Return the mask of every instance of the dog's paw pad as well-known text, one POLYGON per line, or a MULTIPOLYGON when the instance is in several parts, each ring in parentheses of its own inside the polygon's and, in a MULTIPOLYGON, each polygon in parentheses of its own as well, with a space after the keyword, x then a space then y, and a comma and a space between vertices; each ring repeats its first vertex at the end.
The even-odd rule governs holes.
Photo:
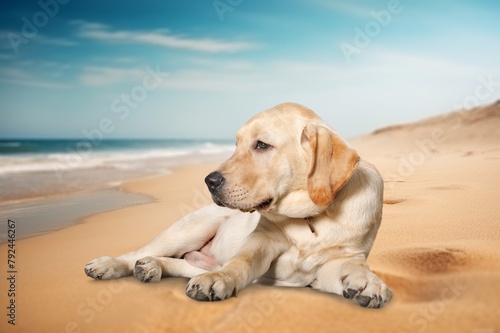
POLYGON ((214 273, 206 273, 192 278, 189 282, 186 289, 186 295, 195 300, 202 301, 218 301, 226 299, 235 295, 236 293, 235 280, 230 276, 220 272, 214 273))
POLYGON ((199 284, 188 284, 187 288, 186 289, 186 295, 195 300, 202 301, 211 301, 213 296, 213 291, 211 288, 208 294, 204 292, 202 286, 199 284))
POLYGON ((134 274, 136 278, 143 282, 147 283, 152 282, 156 282, 160 281, 162 274, 161 264, 158 261, 158 260, 152 257, 147 257, 136 261, 134 269, 134 274))
POLYGON ((87 276, 97 280, 101 280, 114 279, 126 275, 125 273, 124 264, 120 261, 114 258, 105 256, 93 260, 86 264, 84 270, 87 276))
POLYGON ((349 288, 343 291, 343 296, 348 299, 353 299, 354 297, 362 292, 364 288, 356 289, 358 290, 349 288))
POLYGON ((353 276, 348 276, 342 280, 344 286, 343 295, 346 298, 352 300, 360 306, 362 307, 375 308, 379 308, 389 301, 392 297, 392 290, 377 276, 371 272, 366 272, 366 275, 358 274, 353 274, 353 276))

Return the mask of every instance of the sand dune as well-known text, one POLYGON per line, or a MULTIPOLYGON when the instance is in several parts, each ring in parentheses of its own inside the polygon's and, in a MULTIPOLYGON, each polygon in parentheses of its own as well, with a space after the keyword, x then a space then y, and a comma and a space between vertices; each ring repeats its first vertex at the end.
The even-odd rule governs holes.
MULTIPOLYGON (((182 216, 211 202, 202 180, 215 166, 202 165, 185 168, 169 176, 128 184, 125 190, 147 194, 157 199, 153 204, 131 207, 90 217, 79 225, 46 235, 18 241, 17 320, 15 327, 6 324, 6 317, 2 312, 1 331, 14 332, 322 332, 453 332, 490 333, 500 332, 500 125, 500 103, 481 108, 437 117, 415 123, 385 128, 351 141, 363 158, 377 165, 385 180, 385 201, 382 225, 369 259, 370 266, 393 288, 394 297, 390 304, 379 310, 361 309, 340 297, 303 289, 276 288, 254 285, 242 291, 237 298, 211 304, 192 301, 184 295, 185 279, 166 279, 156 284, 143 284, 131 277, 115 281, 94 281, 84 276, 83 267, 88 260, 101 255, 117 255, 141 246, 159 232, 182 216)), ((0 253, 6 257, 7 249, 5 244, 0 247, 0 253)))

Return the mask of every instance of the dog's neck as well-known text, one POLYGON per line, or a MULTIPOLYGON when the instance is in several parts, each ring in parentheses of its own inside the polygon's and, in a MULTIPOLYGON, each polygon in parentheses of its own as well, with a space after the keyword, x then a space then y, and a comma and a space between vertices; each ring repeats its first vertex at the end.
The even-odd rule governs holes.
POLYGON ((316 230, 313 224, 313 221, 316 216, 302 217, 289 217, 281 215, 269 213, 270 212, 265 212, 267 213, 260 213, 262 218, 263 216, 265 219, 274 223, 278 223, 287 221, 291 218, 296 219, 303 219, 304 221, 308 226, 311 232, 311 233, 315 234, 316 230))

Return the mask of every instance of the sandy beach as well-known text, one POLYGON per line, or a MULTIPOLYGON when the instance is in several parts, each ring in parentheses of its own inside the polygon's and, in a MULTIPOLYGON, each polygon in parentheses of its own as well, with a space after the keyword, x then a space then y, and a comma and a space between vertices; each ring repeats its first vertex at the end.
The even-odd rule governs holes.
POLYGON ((84 275, 83 266, 91 259, 105 255, 116 256, 140 247, 161 231, 189 213, 212 202, 202 179, 218 164, 202 164, 180 168, 169 175, 129 183, 123 186, 124 191, 145 194, 155 199, 152 203, 124 208, 87 217, 78 224, 58 231, 0 245, 1 311, 0 332, 273 332, 455 332, 488 333, 500 332, 500 173, 500 106, 499 102, 483 108, 440 116, 410 124, 387 127, 350 141, 362 158, 376 165, 385 180, 384 209, 382 224, 368 262, 394 291, 393 300, 384 308, 377 310, 360 308, 338 296, 321 293, 306 288, 295 289, 253 285, 240 292, 238 296, 222 302, 202 303, 191 300, 183 293, 188 279, 172 278, 153 284, 144 284, 132 277, 111 281, 95 281, 84 275), (9 246, 15 247, 15 267, 7 267, 9 246), (10 313, 15 314, 15 326, 8 323, 10 313))

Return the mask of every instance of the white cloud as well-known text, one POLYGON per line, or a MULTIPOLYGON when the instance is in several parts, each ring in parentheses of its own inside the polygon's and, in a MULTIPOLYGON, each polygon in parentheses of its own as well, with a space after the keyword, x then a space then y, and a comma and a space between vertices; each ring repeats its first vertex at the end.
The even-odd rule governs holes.
POLYGON ((261 74, 251 73, 246 72, 237 74, 229 72, 223 72, 208 70, 186 70, 175 73, 171 73, 167 79, 161 84, 162 87, 169 90, 173 89, 178 90, 188 90, 206 92, 234 92, 255 91, 256 88, 261 88, 265 85, 269 85, 272 83, 266 80, 266 76, 261 74))
MULTIPOLYGON (((403 52, 397 50, 381 49, 374 49, 369 59, 381 65, 387 66, 391 68, 395 68, 399 74, 410 73, 416 76, 423 76, 450 75, 454 76, 469 75, 476 73, 479 70, 488 70, 487 68, 477 65, 473 66, 457 63, 448 59, 444 59, 411 53, 403 52)), ((388 69, 378 66, 379 71, 384 71, 388 69)))
POLYGON ((111 30, 108 26, 98 23, 91 23, 83 21, 74 21, 73 24, 78 26, 78 33, 80 37, 96 40, 111 42, 133 43, 162 46, 161 47, 183 49, 211 53, 236 52, 254 49, 259 47, 256 43, 243 41, 226 41, 209 38, 195 38, 178 35, 175 35, 165 30, 145 31, 119 30, 111 30))
MULTIPOLYGON (((450 110, 468 96, 474 94, 480 77, 487 78, 493 73, 495 82, 500 82, 500 71, 494 67, 464 63, 432 56, 412 53, 399 50, 373 49, 366 57, 350 66, 342 62, 289 61, 277 60, 262 62, 249 62, 242 66, 226 66, 227 61, 203 60, 192 59, 192 69, 173 72, 162 84, 162 88, 173 91, 178 90, 192 91, 195 97, 198 92, 217 93, 212 96, 224 96, 224 102, 233 105, 244 104, 255 105, 257 110, 288 100, 302 103, 317 111, 330 123, 347 136, 360 134, 391 123, 407 122, 450 110)), ((481 104, 491 102, 500 97, 500 87, 488 99, 480 100, 481 104)))
POLYGON ((67 47, 76 45, 79 44, 75 41, 63 38, 57 38, 51 37, 38 33, 34 40, 40 44, 50 45, 59 46, 63 46, 67 47))
POLYGON ((265 62, 218 60, 202 58, 189 58, 190 69, 174 71, 163 84, 163 88, 199 91, 238 91, 259 92, 268 89, 287 91, 332 91, 332 87, 337 91, 342 90, 350 95, 369 94, 374 90, 388 96, 430 93, 435 90, 452 92, 454 88, 475 80, 479 76, 499 71, 487 66, 465 64, 444 59, 389 49, 373 49, 370 53, 351 66, 344 63, 304 61, 270 60, 265 62))
POLYGON ((69 85, 48 81, 44 79, 39 78, 35 76, 30 72, 17 68, 1 67, 0 72, 2 75, 0 78, 0 82, 2 82, 19 85, 26 86, 38 87, 52 89, 61 89, 68 88, 69 85))
POLYGON ((205 57, 187 57, 183 59, 185 60, 191 65, 199 66, 205 68, 215 69, 220 70, 237 70, 252 69, 256 70, 257 65, 253 62, 245 60, 227 60, 221 61, 219 60, 209 59, 205 57))
POLYGON ((126 80, 135 80, 139 82, 147 73, 143 70, 136 68, 127 69, 114 67, 108 67, 88 66, 84 68, 83 73, 79 76, 79 81, 85 85, 92 86, 101 86, 110 85, 118 82, 122 82, 126 80))

